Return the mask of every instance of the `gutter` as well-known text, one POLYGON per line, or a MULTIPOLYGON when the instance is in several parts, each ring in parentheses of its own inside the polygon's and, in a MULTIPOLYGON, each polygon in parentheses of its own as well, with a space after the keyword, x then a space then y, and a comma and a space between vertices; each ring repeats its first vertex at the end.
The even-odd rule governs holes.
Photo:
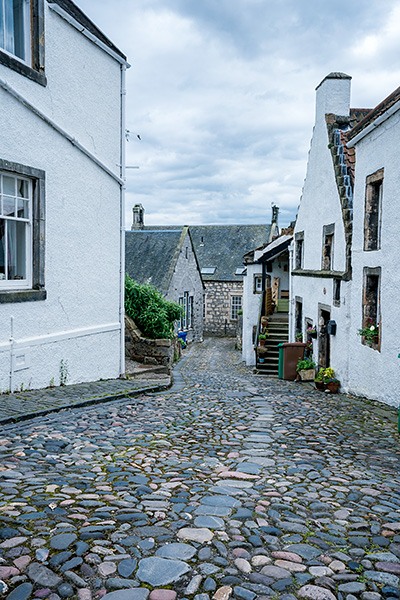
POLYGON ((348 148, 352 148, 362 139, 370 133, 388 119, 394 114, 400 110, 400 100, 390 107, 382 114, 376 118, 373 122, 368 125, 350 140, 346 144, 348 148))
POLYGON ((127 60, 120 56, 100 40, 63 9, 58 5, 54 3, 49 3, 49 8, 56 13, 81 33, 105 52, 110 55, 113 59, 117 61, 122 65, 125 65, 128 69, 130 65, 127 60))

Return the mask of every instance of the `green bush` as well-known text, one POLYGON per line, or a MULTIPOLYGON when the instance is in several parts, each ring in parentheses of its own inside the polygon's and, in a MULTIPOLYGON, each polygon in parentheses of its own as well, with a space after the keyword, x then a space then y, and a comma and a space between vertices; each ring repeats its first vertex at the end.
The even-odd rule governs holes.
POLYGON ((133 319, 145 337, 152 339, 167 338, 172 338, 174 335, 174 322, 183 316, 183 308, 176 303, 164 299, 160 292, 155 288, 148 284, 140 284, 126 275, 125 280, 125 311, 128 316, 133 319))

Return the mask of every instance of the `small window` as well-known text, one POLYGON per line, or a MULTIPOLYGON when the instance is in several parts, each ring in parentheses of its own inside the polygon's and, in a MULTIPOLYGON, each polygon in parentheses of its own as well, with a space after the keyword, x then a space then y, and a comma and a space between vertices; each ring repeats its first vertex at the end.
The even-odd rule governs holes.
POLYGON ((186 245, 185 252, 185 258, 188 259, 189 253, 188 255, 189 251, 189 250, 187 246, 186 245))
POLYGON ((334 238, 334 224, 330 224, 323 227, 323 241, 322 260, 322 264, 321 266, 322 270, 327 271, 333 270, 333 260, 334 238))
POLYGON ((303 304, 302 299, 296 297, 295 310, 295 335, 296 341, 302 341, 302 331, 303 309, 303 304))
POLYGON ((212 275, 215 273, 216 269, 216 267, 205 267, 201 268, 201 274, 206 275, 212 275))
POLYGON ((184 292, 184 296, 179 298, 179 305, 183 307, 183 311, 184 313, 180 320, 179 327, 180 330, 185 330, 189 329, 193 327, 193 320, 194 300, 193 296, 189 296, 189 292, 184 292))
POLYGON ((372 343, 362 337, 362 342, 378 350, 380 350, 380 299, 380 284, 381 272, 380 268, 364 268, 363 310, 363 319, 362 328, 372 328, 377 332, 376 339, 372 340, 372 343))
POLYGON ((236 267, 235 275, 243 275, 246 269, 246 267, 238 267, 237 269, 236 267))
POLYGON ((231 320, 237 320, 238 318, 238 312, 242 310, 242 296, 231 296, 231 320))
POLYGON ((0 63, 46 86, 44 72, 44 0, 0 0, 0 63))
POLYGON ((303 268, 304 260, 304 232, 299 232, 295 234, 295 269, 301 269, 303 268))
POLYGON ((367 177, 366 182, 365 214, 364 225, 364 251, 371 251, 380 249, 381 245, 381 236, 380 232, 381 226, 381 208, 382 200, 383 178, 383 169, 382 169, 367 177))
POLYGON ((28 294, 28 296, 9 294, 14 291, 18 293, 24 290, 41 290, 44 286, 44 249, 45 239, 44 216, 44 172, 21 165, 0 160, 0 297, 2 292, 7 292, 0 299, 5 302, 19 301, 35 299, 45 299, 43 295, 28 294))
POLYGON ((340 306, 341 283, 341 279, 334 279, 333 282, 333 302, 334 306, 340 306))
POLYGON ((262 277, 261 275, 257 275, 255 276, 254 277, 254 293, 261 293, 262 291, 262 277))

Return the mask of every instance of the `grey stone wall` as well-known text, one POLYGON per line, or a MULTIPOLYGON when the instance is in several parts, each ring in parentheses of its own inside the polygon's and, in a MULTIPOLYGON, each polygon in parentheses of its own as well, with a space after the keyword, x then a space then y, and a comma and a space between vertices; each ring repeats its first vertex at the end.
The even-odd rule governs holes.
POLYGON ((142 337, 141 333, 134 322, 127 315, 125 318, 125 354, 127 358, 145 364, 155 365, 164 367, 166 373, 170 374, 171 372, 175 356, 180 356, 181 352, 181 345, 178 340, 162 339, 157 339, 153 340, 142 337))
POLYGON ((179 298, 184 296, 184 292, 188 292, 194 298, 192 327, 188 331, 187 341, 203 341, 203 302, 204 288, 189 235, 188 233, 185 238, 177 261, 176 266, 166 298, 173 301, 178 302, 179 298))
POLYGON ((206 294, 204 328, 204 334, 210 336, 236 336, 237 320, 231 320, 231 296, 239 296, 243 297, 243 281, 236 282, 226 281, 205 281, 206 294))

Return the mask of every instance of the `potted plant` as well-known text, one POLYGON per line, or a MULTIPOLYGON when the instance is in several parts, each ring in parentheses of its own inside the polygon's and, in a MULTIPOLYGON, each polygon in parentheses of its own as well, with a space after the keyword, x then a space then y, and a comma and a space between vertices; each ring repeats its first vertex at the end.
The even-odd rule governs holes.
POLYGON ((295 335, 296 342, 301 342, 303 341, 303 337, 302 333, 299 333, 295 335))
POLYGON ((317 375, 314 380, 316 389, 323 391, 325 390, 324 375, 324 369, 320 369, 317 375))
POLYGON ((306 333, 312 338, 317 338, 317 331, 315 326, 311 326, 307 328, 306 333))
POLYGON ((265 346, 266 342, 267 335, 264 333, 260 333, 258 337, 260 347, 261 346, 265 346))
POLYGON ((315 364, 310 357, 299 361, 297 365, 296 369, 302 381, 311 381, 315 379, 315 364))
POLYGON ((333 368, 328 367, 324 371, 324 375, 323 380, 325 384, 327 389, 332 393, 338 393, 339 385, 340 387, 340 382, 335 376, 335 372, 333 368))
POLYGON ((370 317, 367 322, 363 329, 358 329, 358 333, 362 338, 366 345, 372 348, 379 343, 379 325, 374 321, 370 317))

